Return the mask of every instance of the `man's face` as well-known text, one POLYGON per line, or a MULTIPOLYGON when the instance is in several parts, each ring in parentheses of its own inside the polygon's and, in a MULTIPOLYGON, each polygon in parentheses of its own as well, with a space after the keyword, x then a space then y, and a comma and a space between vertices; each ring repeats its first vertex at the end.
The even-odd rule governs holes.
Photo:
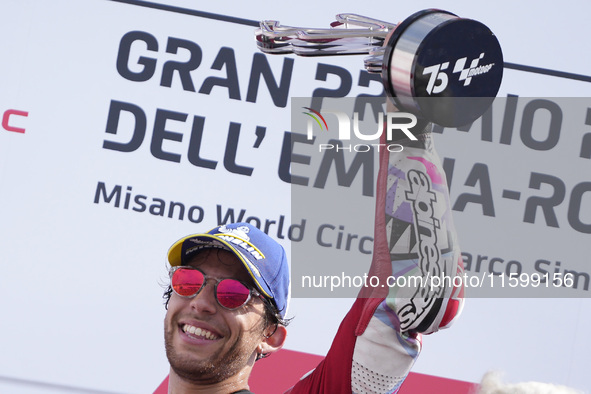
MULTIPOLYGON (((215 280, 210 279, 195 298, 184 298, 172 293, 165 319, 165 341, 167 356, 171 366, 175 373, 186 380, 208 384, 220 382, 252 365, 256 357, 256 348, 264 338, 263 333, 265 328, 264 305, 259 298, 254 297, 245 305, 235 310, 227 310, 217 303, 214 293, 215 280)), ((188 265, 202 270, 208 277, 237 279, 252 287, 252 280, 236 256, 226 250, 208 249, 197 254, 188 265)))

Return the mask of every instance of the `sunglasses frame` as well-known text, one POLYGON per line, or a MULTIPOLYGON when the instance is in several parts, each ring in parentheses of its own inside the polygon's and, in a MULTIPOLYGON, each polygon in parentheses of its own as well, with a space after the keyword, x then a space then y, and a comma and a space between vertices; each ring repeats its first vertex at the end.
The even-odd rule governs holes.
POLYGON ((249 286, 240 280, 232 278, 219 278, 206 275, 201 269, 188 266, 175 266, 170 271, 170 285, 173 292, 180 297, 185 298, 192 298, 196 297, 207 284, 209 280, 215 281, 214 290, 214 296, 218 305, 225 309, 233 311, 245 306, 253 297, 258 297, 265 303, 266 300, 264 296, 255 289, 249 286), (232 280, 238 282, 244 286, 249 292, 247 299, 240 305, 234 308, 230 308, 224 305, 219 301, 218 297, 217 286, 224 280, 232 280), (174 273, 181 269, 194 270, 199 272, 203 275, 204 279, 203 283, 195 293, 187 296, 179 294, 174 288, 172 284, 172 280, 174 273))

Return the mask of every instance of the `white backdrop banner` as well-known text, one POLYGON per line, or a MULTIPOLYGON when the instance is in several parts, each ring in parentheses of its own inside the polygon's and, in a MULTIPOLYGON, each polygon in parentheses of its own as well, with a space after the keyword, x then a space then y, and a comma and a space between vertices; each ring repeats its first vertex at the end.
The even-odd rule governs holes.
MULTIPOLYGON (((155 3, 128 1, 7 0, 0 4, 3 21, 0 25, 0 265, 0 349, 0 392, 86 392, 146 393, 155 389, 169 372, 163 345, 163 287, 167 279, 165 256, 169 245, 186 234, 205 231, 224 221, 249 221, 278 239, 291 254, 292 243, 308 240, 330 260, 354 255, 361 265, 369 263, 374 199, 360 174, 343 188, 334 168, 320 181, 361 197, 356 218, 338 217, 339 201, 324 201, 317 172, 310 180, 309 197, 325 217, 293 209, 294 176, 302 176, 305 165, 292 154, 321 159, 314 147, 291 139, 303 130, 292 130, 292 98, 382 96, 380 77, 364 71, 362 57, 310 58, 265 55, 257 51, 253 36, 259 19, 279 19, 286 24, 325 27, 338 12, 355 12, 394 21, 433 4, 384 5, 367 10, 364 4, 303 2, 288 10, 278 3, 261 8, 240 3, 198 5, 180 0, 155 3), (340 242, 354 233, 349 249, 340 242)), ((589 64, 580 15, 589 15, 589 5, 565 3, 555 10, 539 10, 536 2, 527 11, 518 7, 442 1, 437 6, 486 23, 498 36, 509 63, 494 111, 468 128, 437 130, 436 143, 450 181, 453 206, 467 272, 480 278, 495 272, 507 289, 470 298, 456 327, 427 339, 415 372, 475 382, 489 369, 503 369, 511 381, 540 380, 591 390, 586 374, 591 343, 586 333, 591 314, 589 296, 591 213, 591 114, 589 64), (547 285, 572 274, 572 290, 558 285, 559 294, 511 292, 510 287, 533 292, 536 272, 547 285), (549 22, 563 29, 548 29, 549 22)), ((289 349, 323 355, 352 300, 296 293, 289 313, 296 318, 290 328, 289 349)))

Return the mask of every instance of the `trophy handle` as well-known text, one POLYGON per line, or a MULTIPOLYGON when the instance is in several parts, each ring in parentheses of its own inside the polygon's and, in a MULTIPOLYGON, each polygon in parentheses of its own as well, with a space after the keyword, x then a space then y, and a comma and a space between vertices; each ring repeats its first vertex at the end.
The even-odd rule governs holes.
POLYGON ((426 9, 412 15, 399 24, 395 24, 355 14, 338 14, 330 28, 319 29, 283 26, 277 21, 262 21, 255 34, 258 46, 263 52, 273 54, 285 54, 292 53, 302 56, 326 56, 360 54, 370 54, 363 61, 368 72, 381 74, 386 93, 397 107, 444 126, 456 127, 470 123, 487 111, 499 90, 502 78, 504 65, 502 53, 498 40, 489 28, 477 21, 459 17, 453 13, 436 9, 426 9))
POLYGON ((278 21, 272 20, 260 21, 260 27, 255 32, 255 36, 259 50, 271 54, 285 54, 292 53, 302 56, 323 56, 361 54, 368 54, 375 48, 383 46, 386 37, 397 25, 357 14, 347 13, 336 14, 335 21, 331 23, 331 28, 310 28, 281 25, 278 21))

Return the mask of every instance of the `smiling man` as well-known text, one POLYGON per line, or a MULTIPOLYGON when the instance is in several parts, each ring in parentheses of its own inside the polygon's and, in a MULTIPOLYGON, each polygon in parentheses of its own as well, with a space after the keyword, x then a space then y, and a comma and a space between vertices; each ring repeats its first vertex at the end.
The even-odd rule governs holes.
MULTIPOLYGON (((417 141, 395 142, 404 145, 404 150, 393 153, 386 149, 380 150, 380 170, 378 175, 373 257, 368 276, 377 278, 378 286, 362 288, 357 299, 341 324, 328 354, 315 370, 300 380, 290 389, 290 393, 396 393, 399 389, 422 349, 421 334, 429 334, 450 326, 463 307, 463 285, 454 279, 463 275, 463 267, 452 218, 446 179, 431 139, 431 125, 424 125, 416 132, 417 141), (437 284, 422 279, 434 278, 446 279, 437 284)), ((286 338, 286 314, 289 295, 289 268, 283 248, 266 234, 247 222, 219 226, 204 234, 190 235, 176 242, 169 250, 168 257, 171 267, 171 285, 165 295, 168 309, 165 321, 166 352, 170 362, 169 393, 248 393, 248 379, 255 361, 280 349, 286 338)))
POLYGON ((171 267, 171 285, 165 295, 168 310, 165 320, 165 341, 166 351, 171 367, 169 378, 169 392, 183 393, 198 390, 215 393, 248 393, 248 379, 255 361, 281 348, 285 340, 287 323, 284 319, 287 308, 289 289, 289 270, 284 248, 257 228, 245 222, 217 227, 206 234, 191 235, 178 241, 170 248, 168 256, 171 267))

